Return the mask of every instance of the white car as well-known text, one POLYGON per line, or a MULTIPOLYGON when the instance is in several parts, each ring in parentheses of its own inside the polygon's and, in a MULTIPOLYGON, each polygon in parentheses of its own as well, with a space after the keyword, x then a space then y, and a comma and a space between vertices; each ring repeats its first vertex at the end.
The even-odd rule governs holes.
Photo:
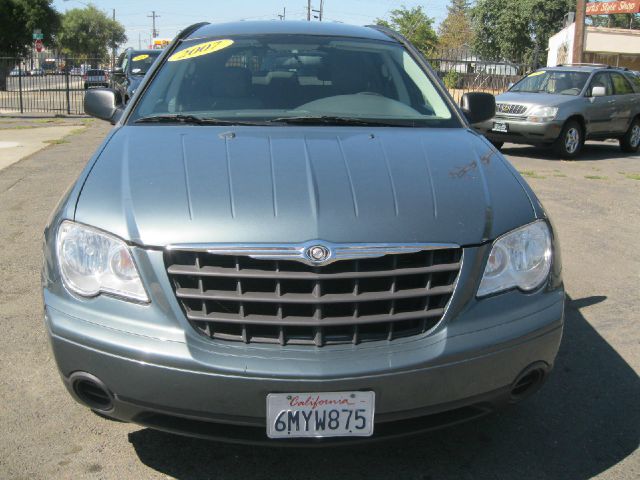
POLYGON ((86 72, 83 77, 84 85, 85 90, 92 87, 109 87, 109 76, 107 71, 100 69, 91 69, 86 72))

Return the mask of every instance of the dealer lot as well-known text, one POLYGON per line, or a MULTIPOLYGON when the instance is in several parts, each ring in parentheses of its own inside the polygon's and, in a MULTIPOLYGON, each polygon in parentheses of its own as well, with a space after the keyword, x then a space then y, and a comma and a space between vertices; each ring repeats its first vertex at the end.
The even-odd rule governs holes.
POLYGON ((421 436, 358 447, 319 449, 285 449, 228 445, 174 436, 127 424, 113 423, 100 419, 72 401, 60 383, 45 333, 40 295, 41 233, 50 211, 109 129, 109 125, 96 121, 84 132, 73 136, 68 143, 54 145, 0 171, 0 319, 2 330, 0 338, 0 478, 205 478, 228 479, 263 478, 397 478, 426 479, 463 478, 577 479, 590 478, 631 479, 640 477, 640 380, 639 316, 640 304, 640 259, 636 247, 640 233, 640 155, 621 154, 616 143, 588 142, 580 161, 560 162, 549 152, 526 146, 505 145, 504 152, 530 183, 552 215, 560 236, 568 298, 565 334, 555 370, 541 392, 519 406, 475 422, 421 436))

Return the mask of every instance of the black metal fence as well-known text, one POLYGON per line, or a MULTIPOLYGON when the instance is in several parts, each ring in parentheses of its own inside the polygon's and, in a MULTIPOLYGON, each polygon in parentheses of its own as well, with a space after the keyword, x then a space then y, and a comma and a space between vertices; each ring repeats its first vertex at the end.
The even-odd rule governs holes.
POLYGON ((73 59, 54 60, 42 63, 39 67, 29 69, 29 62, 16 58, 0 57, 0 113, 13 113, 46 112, 65 114, 84 114, 83 101, 86 88, 92 86, 87 80, 87 72, 94 69, 102 69, 108 73, 108 67, 97 60, 73 59))
MULTIPOLYGON (((0 58, 0 113, 50 112, 64 114, 84 114, 83 101, 85 89, 94 85, 87 85, 86 74, 88 70, 97 69, 109 70, 108 65, 96 60, 66 58, 62 60, 46 60, 40 68, 30 69, 25 67, 29 64, 25 60, 16 58, 0 58)), ((496 95, 505 91, 511 83, 518 81, 522 76, 535 69, 535 65, 501 60, 484 60, 468 49, 435 51, 427 58, 454 98, 458 103, 465 92, 482 91, 496 95)))
POLYGON ((516 82, 531 71, 535 70, 539 66, 526 62, 514 62, 503 60, 493 60, 480 57, 469 48, 437 50, 427 55, 427 59, 442 80, 454 99, 459 102, 464 93, 477 91, 491 93, 496 95, 507 90, 511 84, 516 82))

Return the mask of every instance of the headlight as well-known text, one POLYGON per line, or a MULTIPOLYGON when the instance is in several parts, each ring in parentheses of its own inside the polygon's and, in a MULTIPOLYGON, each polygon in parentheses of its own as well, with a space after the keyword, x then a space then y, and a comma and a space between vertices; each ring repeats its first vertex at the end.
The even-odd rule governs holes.
POLYGON ((123 241, 102 231, 68 221, 64 221, 59 228, 56 241, 56 250, 62 278, 66 286, 72 291, 82 296, 95 296, 102 292, 111 294, 137 301, 148 302, 149 300, 128 247, 123 241))
POLYGON ((516 287, 524 291, 531 291, 540 286, 548 276, 552 261, 551 235, 546 221, 537 221, 506 234, 496 240, 493 245, 478 291, 478 297, 483 296, 516 287))
POLYGON ((527 117, 527 120, 531 122, 541 123, 546 122, 553 120, 556 116, 558 111, 558 107, 542 106, 537 106, 539 107, 534 107, 527 117))

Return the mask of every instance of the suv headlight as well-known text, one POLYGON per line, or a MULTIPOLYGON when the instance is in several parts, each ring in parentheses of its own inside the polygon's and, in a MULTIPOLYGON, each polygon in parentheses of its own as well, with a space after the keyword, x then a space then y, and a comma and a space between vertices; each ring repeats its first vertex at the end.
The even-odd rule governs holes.
POLYGON ((546 122, 553 120, 556 116, 558 111, 558 107, 543 106, 539 106, 533 108, 527 117, 527 120, 531 122, 541 123, 546 122))
POLYGON ((62 278, 67 288, 73 292, 86 297, 96 296, 100 293, 106 293, 141 302, 148 302, 149 300, 128 247, 122 240, 96 229, 69 221, 63 221, 59 227, 56 240, 56 250, 62 278))
POLYGON ((552 253, 551 236, 548 225, 545 221, 540 220, 512 231, 500 237, 495 241, 491 250, 477 294, 479 297, 516 287, 524 291, 532 291, 541 285, 548 276, 552 261, 552 253))

